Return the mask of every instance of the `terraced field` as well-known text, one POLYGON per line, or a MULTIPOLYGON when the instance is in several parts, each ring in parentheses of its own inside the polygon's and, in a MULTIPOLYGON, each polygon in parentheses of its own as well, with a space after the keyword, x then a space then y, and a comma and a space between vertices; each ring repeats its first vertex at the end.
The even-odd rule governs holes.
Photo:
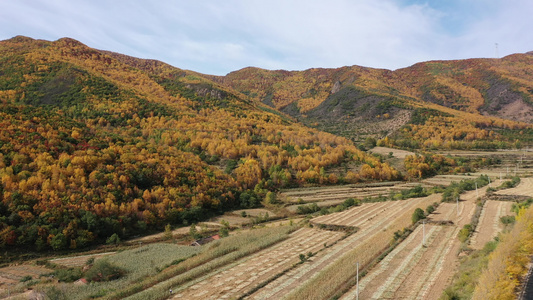
POLYGON ((427 197, 407 200, 375 203, 367 203, 342 212, 315 218, 311 220, 311 224, 320 224, 354 226, 358 227, 359 231, 334 245, 325 249, 320 257, 316 257, 297 268, 280 277, 249 297, 251 299, 278 299, 290 293, 287 299, 323 299, 328 296, 317 291, 333 292, 353 275, 349 272, 354 272, 353 261, 359 261, 363 266, 371 261, 388 246, 392 239, 394 232, 408 226, 411 221, 411 215, 416 207, 424 208, 438 200, 438 194, 427 197), (323 289, 322 286, 327 286, 330 290, 323 289), (346 261, 350 261, 350 265, 346 265, 346 261), (324 277, 331 281, 323 281, 324 277), (342 270, 347 266, 349 270, 342 270), (331 272, 335 276, 328 276, 331 272))
POLYGON ((283 192, 280 195, 280 199, 284 199, 285 202, 294 203, 286 208, 290 211, 295 212, 300 205, 307 203, 316 203, 319 207, 332 206, 339 204, 348 198, 363 199, 366 197, 376 197, 382 195, 388 196, 392 192, 396 192, 409 189, 421 184, 424 187, 431 187, 428 184, 415 182, 410 183, 394 182, 388 182, 384 183, 379 183, 362 185, 360 184, 346 185, 334 187, 299 189, 283 192))
MULTIPOLYGON (((453 226, 425 225, 425 230, 421 225, 404 241, 397 247, 367 275, 360 282, 360 299, 425 299, 429 292, 430 288, 444 268, 441 258, 446 256, 451 250, 453 245, 452 241, 456 231, 453 226), (424 230, 425 232, 425 247, 423 243, 424 230)), ((354 299, 356 294, 356 288, 349 291, 340 299, 354 299)))
POLYGON ((474 249, 482 249, 487 242, 492 241, 504 228, 504 224, 499 220, 503 216, 515 215, 511 210, 513 202, 509 201, 497 201, 487 200, 485 204, 480 216, 479 223, 470 241, 470 247, 474 249))
POLYGON ((272 278, 290 268, 300 261, 299 254, 306 254, 310 252, 316 253, 322 248, 324 244, 332 244, 341 238, 344 234, 340 232, 336 232, 307 228, 303 228, 293 233, 290 238, 274 246, 261 251, 256 254, 238 261, 222 269, 220 269, 181 287, 175 290, 175 295, 172 299, 232 299, 237 298, 245 294, 260 284, 272 278))
POLYGON ((38 266, 23 264, 25 265, 21 265, 11 266, 0 268, 0 296, 10 289, 11 289, 23 278, 27 276, 31 276, 33 278, 39 278, 40 275, 52 272, 53 270, 46 268, 42 266, 38 266))
POLYGON ((506 189, 495 192, 496 194, 503 195, 519 195, 533 197, 533 178, 521 178, 521 182, 515 187, 514 188, 506 189))
MULTIPOLYGON (((476 199, 484 195, 488 187, 484 187, 476 191, 470 191, 461 195, 459 203, 441 203, 436 211, 430 216, 428 221, 452 221, 453 225, 440 225, 426 224, 425 229, 420 226, 362 279, 360 283, 360 293, 361 299, 438 299, 456 270, 458 263, 457 253, 460 247, 460 241, 456 238, 462 227, 470 222, 476 208, 476 199), (422 237, 425 230, 425 247, 422 244, 422 237)), ((341 299, 354 299, 357 291, 355 286, 341 299)))
POLYGON ((86 255, 69 257, 53 259, 49 261, 52 262, 52 263, 66 267, 79 267, 85 265, 88 260, 92 258, 96 260, 97 259, 110 255, 117 253, 115 252, 108 252, 104 253, 86 255))

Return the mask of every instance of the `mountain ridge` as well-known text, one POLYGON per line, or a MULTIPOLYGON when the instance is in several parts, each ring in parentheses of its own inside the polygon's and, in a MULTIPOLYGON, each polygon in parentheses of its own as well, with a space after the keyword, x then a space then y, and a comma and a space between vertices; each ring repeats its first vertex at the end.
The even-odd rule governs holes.
POLYGON ((302 125, 283 113, 260 103, 256 103, 240 92, 218 84, 194 72, 182 70, 154 60, 144 60, 94 49, 68 37, 51 42, 22 37, 16 37, 0 43, 0 247, 46 250, 76 249, 105 242, 113 234, 126 238, 152 230, 161 230, 166 224, 189 225, 234 208, 251 208, 276 202, 275 191, 288 187, 402 179, 404 175, 385 162, 359 149, 347 139, 302 125))

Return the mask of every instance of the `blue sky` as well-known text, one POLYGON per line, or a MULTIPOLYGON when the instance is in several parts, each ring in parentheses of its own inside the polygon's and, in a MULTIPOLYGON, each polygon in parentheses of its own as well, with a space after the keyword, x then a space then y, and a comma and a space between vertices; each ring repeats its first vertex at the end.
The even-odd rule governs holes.
POLYGON ((349 65, 394 69, 405 67, 421 61, 444 59, 460 59, 476 57, 496 57, 495 43, 498 43, 498 56, 533 51, 533 0, 332 0, 325 1, 309 0, 223 0, 186 1, 178 0, 141 1, 137 0, 92 1, 70 0, 0 0, 0 41, 20 34, 38 39, 56 40, 62 37, 72 37, 93 48, 113 51, 141 58, 157 59, 178 67, 208 74, 220 75, 249 66, 271 69, 301 70, 314 67, 339 67, 349 65))

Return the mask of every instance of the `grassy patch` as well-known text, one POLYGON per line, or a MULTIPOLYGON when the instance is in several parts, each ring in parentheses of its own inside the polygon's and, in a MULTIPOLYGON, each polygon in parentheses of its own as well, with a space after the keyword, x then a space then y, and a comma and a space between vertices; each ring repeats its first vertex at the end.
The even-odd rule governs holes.
POLYGON ((445 289, 440 299, 442 300, 463 299, 471 299, 473 293, 476 285, 483 270, 487 267, 490 253, 492 253, 496 247, 498 243, 497 241, 491 241, 486 244, 483 249, 474 252, 470 255, 463 258, 462 259, 458 272, 453 277, 451 285, 445 289))

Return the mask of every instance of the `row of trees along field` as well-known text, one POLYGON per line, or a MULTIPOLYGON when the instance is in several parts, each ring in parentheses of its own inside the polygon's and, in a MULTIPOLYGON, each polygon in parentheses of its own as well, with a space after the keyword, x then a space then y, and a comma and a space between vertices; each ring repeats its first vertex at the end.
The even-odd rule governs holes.
POLYGON ((19 37, 0 43, 0 184, 0 247, 23 247, 27 249, 74 249, 105 241, 113 233, 125 238, 154 229, 160 229, 166 224, 189 224, 232 208, 258 206, 269 191, 288 186, 399 179, 401 175, 387 164, 359 150, 346 139, 302 126, 261 106, 257 107, 208 81, 191 76, 178 76, 176 70, 160 64, 151 73, 120 61, 112 55, 97 51, 69 39, 47 42, 19 37), (357 168, 333 168, 342 164, 354 164, 357 168), (203 90, 195 89, 195 84, 201 86, 203 90))

